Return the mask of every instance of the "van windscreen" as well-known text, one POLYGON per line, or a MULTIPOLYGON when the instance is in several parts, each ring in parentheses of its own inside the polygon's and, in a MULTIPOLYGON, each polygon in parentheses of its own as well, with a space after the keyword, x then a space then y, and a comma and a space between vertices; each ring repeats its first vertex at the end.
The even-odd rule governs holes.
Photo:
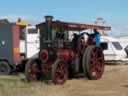
POLYGON ((112 42, 112 43, 117 50, 122 50, 123 49, 119 42, 112 42))

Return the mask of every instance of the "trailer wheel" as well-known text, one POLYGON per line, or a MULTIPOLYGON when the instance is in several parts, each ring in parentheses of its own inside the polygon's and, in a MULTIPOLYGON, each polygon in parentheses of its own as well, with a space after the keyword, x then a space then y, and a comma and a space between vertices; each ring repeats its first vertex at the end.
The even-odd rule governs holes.
POLYGON ((104 66, 105 68, 104 59, 104 55, 102 49, 98 47, 92 46, 88 46, 85 51, 83 55, 83 70, 85 75, 91 80, 96 80, 101 78, 104 72, 104 66))
POLYGON ((11 72, 11 67, 8 65, 10 64, 5 61, 0 61, 0 75, 9 75, 11 72))
POLYGON ((39 71, 40 73, 39 68, 39 64, 35 61, 37 60, 29 60, 26 65, 25 70, 25 76, 27 81, 37 81, 39 78, 39 71))
POLYGON ((66 64, 63 60, 57 59, 59 60, 56 60, 54 64, 52 66, 52 72, 51 70, 52 74, 51 72, 52 76, 52 80, 54 84, 60 84, 60 85, 65 83, 68 78, 68 69, 66 64))

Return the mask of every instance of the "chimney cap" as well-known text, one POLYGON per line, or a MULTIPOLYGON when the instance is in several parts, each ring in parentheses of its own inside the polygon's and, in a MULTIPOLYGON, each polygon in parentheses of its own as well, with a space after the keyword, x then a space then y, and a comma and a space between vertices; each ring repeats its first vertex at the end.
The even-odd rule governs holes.
POLYGON ((53 17, 54 16, 47 15, 46 17, 45 15, 45 20, 48 21, 52 21, 53 17))

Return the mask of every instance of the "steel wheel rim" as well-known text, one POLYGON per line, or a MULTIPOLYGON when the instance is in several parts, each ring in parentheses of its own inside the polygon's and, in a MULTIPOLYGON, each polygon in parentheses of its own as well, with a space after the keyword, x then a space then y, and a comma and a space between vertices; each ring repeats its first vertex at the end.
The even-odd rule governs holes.
POLYGON ((56 67, 55 76, 55 80, 53 82, 56 84, 64 84, 67 79, 67 68, 66 64, 62 61, 58 62, 58 63, 56 67))
POLYGON ((104 70, 104 57, 102 52, 100 48, 95 47, 92 51, 90 55, 90 62, 89 69, 91 74, 94 79, 98 79, 101 78, 102 75, 104 70))
POLYGON ((36 62, 30 62, 28 63, 27 74, 27 79, 30 81, 34 81, 38 80, 38 75, 39 71, 38 66, 36 62))

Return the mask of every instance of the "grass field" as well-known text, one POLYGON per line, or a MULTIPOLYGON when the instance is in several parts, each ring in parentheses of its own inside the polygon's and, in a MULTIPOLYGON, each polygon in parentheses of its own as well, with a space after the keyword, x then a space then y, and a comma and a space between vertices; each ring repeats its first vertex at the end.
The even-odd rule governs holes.
POLYGON ((55 91, 57 91, 56 88, 60 86, 55 86, 52 84, 46 84, 43 82, 37 82, 29 83, 23 80, 23 75, 19 75, 17 76, 1 76, 0 79, 0 96, 57 96, 64 96, 66 95, 59 95, 59 93, 59 92, 56 93, 55 91), (49 95, 48 95, 49 91, 50 89, 51 91, 49 95), (53 90, 53 94, 52 92, 53 90))
POLYGON ((18 75, 8 76, 0 76, 0 96, 128 96, 128 67, 127 65, 119 66, 121 65, 116 66, 107 66, 105 72, 105 73, 102 79, 94 81, 87 80, 86 78, 82 78, 69 80, 66 82, 66 84, 59 86, 53 85, 52 83, 48 84, 46 84, 42 82, 36 82, 30 83, 23 81, 24 75, 21 74, 17 76, 18 75))

